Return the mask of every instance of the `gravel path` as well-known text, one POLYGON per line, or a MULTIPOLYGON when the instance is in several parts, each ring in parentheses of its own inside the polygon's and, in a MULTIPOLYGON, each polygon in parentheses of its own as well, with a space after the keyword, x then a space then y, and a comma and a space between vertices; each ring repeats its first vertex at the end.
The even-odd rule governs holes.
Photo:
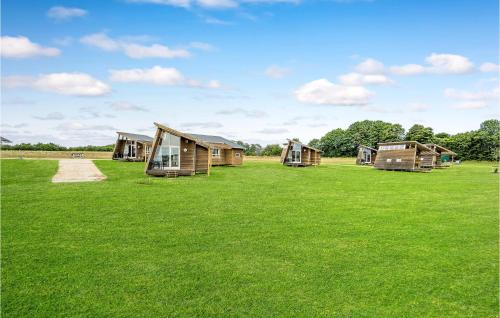
POLYGON ((59 166, 58 171, 52 179, 52 183, 71 182, 79 182, 100 181, 106 178, 95 165, 91 160, 85 159, 64 159, 59 161, 59 166))

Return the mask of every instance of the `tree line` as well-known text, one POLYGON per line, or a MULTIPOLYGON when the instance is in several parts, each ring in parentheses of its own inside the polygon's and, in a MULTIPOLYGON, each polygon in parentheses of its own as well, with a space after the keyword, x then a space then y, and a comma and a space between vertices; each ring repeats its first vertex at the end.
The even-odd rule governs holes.
POLYGON ((1 146, 2 150, 14 150, 37 151, 87 151, 106 152, 110 152, 114 150, 114 145, 97 146, 89 145, 85 146, 67 147, 58 145, 54 143, 38 143, 34 144, 28 143, 19 143, 21 144, 9 145, 4 144, 1 146))
MULTIPOLYGON (((330 131, 320 138, 311 140, 308 145, 323 151, 322 155, 326 157, 352 157, 357 155, 359 144, 375 148, 379 142, 401 141, 405 140, 423 143, 436 143, 457 153, 457 159, 466 160, 499 160, 500 136, 500 120, 492 119, 481 123, 479 129, 453 135, 446 133, 434 133, 433 129, 416 123, 407 131, 399 124, 390 123, 379 120, 367 120, 354 122, 346 129, 337 128, 330 131)), ((2 149, 9 150, 71 151, 100 151, 109 152, 113 151, 114 145, 96 146, 65 147, 52 143, 40 143, 34 144, 23 143, 15 145, 2 145, 2 149)), ((259 144, 249 144, 242 141, 236 142, 244 148, 245 156, 279 156, 282 151, 282 145, 276 144, 270 144, 263 147, 259 144)), ((293 140, 300 141, 295 137, 293 140)))
POLYGON ((495 119, 483 121, 478 130, 469 131, 453 135, 446 133, 440 133, 434 134, 433 129, 419 124, 415 124, 407 131, 399 124, 390 123, 378 120, 374 121, 369 120, 359 121, 352 124, 345 130, 338 128, 329 132, 319 139, 314 139, 309 142, 310 146, 317 148, 323 151, 323 155, 327 157, 349 157, 357 155, 359 145, 364 145, 375 148, 379 142, 402 141, 416 141, 422 143, 435 143, 451 150, 457 153, 457 159, 466 160, 486 160, 491 161, 499 159, 500 136, 500 121, 495 119))

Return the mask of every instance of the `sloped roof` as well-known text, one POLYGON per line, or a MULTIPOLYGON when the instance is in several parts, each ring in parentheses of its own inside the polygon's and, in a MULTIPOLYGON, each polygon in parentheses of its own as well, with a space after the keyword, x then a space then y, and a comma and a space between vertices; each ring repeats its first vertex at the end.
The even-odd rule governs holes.
POLYGON ((5 138, 0 136, 1 142, 6 143, 11 143, 13 142, 5 138))
POLYGON ((189 134, 183 133, 181 132, 156 122, 153 124, 162 130, 176 136, 184 138, 195 142, 199 145, 207 149, 211 146, 207 143, 189 134))
POLYGON ((124 132, 117 132, 117 134, 121 135, 131 140, 141 141, 146 142, 152 142, 153 140, 153 138, 146 135, 137 134, 124 132))
POLYGON ((437 150, 442 154, 454 155, 458 155, 456 153, 448 149, 437 144, 426 144, 427 147, 436 149, 437 150))
POLYGON ((423 144, 416 141, 397 141, 395 142, 388 142, 378 143, 378 146, 384 145, 388 145, 407 144, 415 144, 418 149, 422 151, 424 151, 430 154, 437 154, 437 153, 427 146, 423 144))
POLYGON ((224 144, 232 148, 239 149, 243 149, 244 151, 244 147, 240 145, 233 141, 227 139, 220 136, 207 135, 197 134, 187 133, 187 135, 189 135, 196 139, 198 139, 206 143, 213 144, 224 144))
POLYGON ((301 145, 303 147, 308 148, 314 150, 318 152, 322 152, 321 150, 307 145, 302 143, 298 141, 288 139, 289 143, 295 143, 301 145))
POLYGON ((365 148, 370 150, 373 151, 377 152, 377 149, 372 148, 364 145, 359 145, 360 148, 365 148))

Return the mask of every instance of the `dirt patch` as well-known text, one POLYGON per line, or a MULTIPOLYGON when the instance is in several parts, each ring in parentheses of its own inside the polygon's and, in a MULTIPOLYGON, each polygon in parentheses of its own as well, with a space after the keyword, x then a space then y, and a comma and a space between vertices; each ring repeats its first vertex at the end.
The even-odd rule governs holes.
POLYGON ((73 182, 85 182, 100 181, 106 178, 91 160, 83 159, 64 159, 59 161, 59 166, 58 171, 52 179, 52 183, 73 182))

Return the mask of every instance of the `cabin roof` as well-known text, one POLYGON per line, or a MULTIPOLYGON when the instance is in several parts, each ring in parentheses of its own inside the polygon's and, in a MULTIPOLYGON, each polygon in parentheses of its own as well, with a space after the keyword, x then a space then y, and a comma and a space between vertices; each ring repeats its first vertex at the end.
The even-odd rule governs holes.
POLYGON ((12 141, 6 138, 0 136, 1 142, 6 143, 12 143, 12 141))
POLYGON ((311 149, 318 152, 322 152, 321 150, 307 145, 302 143, 298 141, 287 139, 289 143, 294 143, 299 144, 303 147, 311 149))
POLYGON ((117 132, 117 134, 124 136, 129 139, 132 140, 147 142, 152 142, 153 140, 153 138, 146 135, 137 134, 124 132, 117 132))
POLYGON ((436 144, 432 143, 430 144, 424 144, 428 147, 433 147, 438 150, 439 150, 441 154, 457 155, 456 153, 446 148, 436 144))
POLYGON ((159 123, 154 122, 154 125, 163 130, 175 136, 184 138, 195 142, 199 145, 209 150, 210 146, 210 145, 194 137, 189 134, 183 133, 171 128, 159 123))
POLYGON ((213 144, 220 144, 229 146, 229 148, 241 149, 244 150, 244 147, 240 145, 233 141, 232 141, 220 136, 207 135, 197 134, 188 133, 188 136, 189 135, 206 143, 213 144))
POLYGON ((377 149, 372 148, 364 145, 359 145, 360 148, 364 148, 377 152, 377 149))
POLYGON ((411 144, 415 144, 417 148, 417 149, 433 154, 437 154, 437 153, 427 146, 423 144, 416 141, 399 141, 395 142, 388 142, 378 143, 378 146, 385 145, 396 145, 407 144, 405 145, 411 144))

